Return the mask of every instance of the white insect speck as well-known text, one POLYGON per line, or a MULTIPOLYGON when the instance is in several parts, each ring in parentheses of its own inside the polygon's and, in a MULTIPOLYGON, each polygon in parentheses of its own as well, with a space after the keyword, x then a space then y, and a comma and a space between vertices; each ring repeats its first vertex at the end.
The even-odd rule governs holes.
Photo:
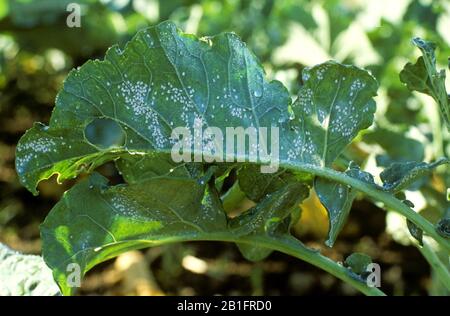
POLYGON ((41 138, 34 140, 28 142, 20 145, 17 150, 19 151, 17 152, 30 151, 23 155, 17 155, 17 169, 19 173, 25 170, 29 164, 33 162, 39 156, 35 153, 41 153, 46 154, 55 153, 57 152, 56 148, 57 144, 53 139, 49 138, 41 137, 41 138))
POLYGON ((132 110, 135 116, 139 119, 142 117, 148 127, 155 144, 158 148, 162 148, 167 144, 167 140, 163 133, 157 112, 153 108, 155 101, 154 97, 147 101, 147 96, 151 91, 149 85, 141 81, 132 84, 130 81, 126 80, 119 85, 119 89, 124 100, 126 108, 132 110))
POLYGON ((230 107, 230 112, 233 117, 242 118, 243 118, 243 108, 238 107, 234 106, 232 107, 230 107))
POLYGON ((113 208, 118 214, 118 215, 126 217, 131 220, 138 221, 152 221, 148 217, 148 212, 145 213, 146 216, 143 216, 141 208, 137 203, 125 195, 118 194, 113 196, 110 201, 113 208))
POLYGON ((309 80, 310 78, 310 74, 309 72, 310 68, 306 67, 303 71, 302 76, 302 80, 305 82, 309 80))
POLYGON ((301 110, 307 115, 311 115, 312 113, 312 103, 313 93, 311 89, 309 88, 305 88, 300 91, 298 100, 301 110))

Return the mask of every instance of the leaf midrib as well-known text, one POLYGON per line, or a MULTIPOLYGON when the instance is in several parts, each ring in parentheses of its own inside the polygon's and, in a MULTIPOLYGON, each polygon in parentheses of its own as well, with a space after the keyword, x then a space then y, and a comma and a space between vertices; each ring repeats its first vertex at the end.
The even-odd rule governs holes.
POLYGON ((328 114, 328 118, 329 119, 325 118, 326 122, 324 139, 324 143, 322 157, 322 164, 326 166, 326 157, 327 153, 328 143, 329 125, 332 120, 332 116, 336 100, 341 88, 342 77, 339 77, 339 80, 337 88, 331 104, 330 109, 328 114))

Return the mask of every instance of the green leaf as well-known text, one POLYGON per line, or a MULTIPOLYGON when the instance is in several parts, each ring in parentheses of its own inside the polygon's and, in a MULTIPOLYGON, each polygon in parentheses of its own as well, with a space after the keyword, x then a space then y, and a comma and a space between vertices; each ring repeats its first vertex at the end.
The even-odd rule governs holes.
MULTIPOLYGON (((345 224, 351 208, 353 201, 356 197, 357 191, 352 188, 324 178, 317 177, 314 184, 317 195, 319 199, 326 209, 329 217, 329 227, 328 236, 325 244, 330 247, 332 247, 339 233, 345 224)), ((366 172, 360 170, 359 166, 352 161, 345 173, 350 176, 375 186, 375 185, 372 175, 366 172)))
POLYGON ((295 136, 292 143, 286 144, 288 159, 329 167, 342 151, 361 130, 369 127, 372 123, 376 106, 373 98, 376 94, 377 84, 374 78, 367 72, 353 66, 344 66, 331 61, 302 71, 304 84, 299 92, 299 97, 292 106, 297 126, 292 126, 295 136))
POLYGON ((355 273, 359 275, 363 275, 366 271, 367 267, 372 261, 371 257, 363 253, 354 253, 352 254, 346 258, 344 264, 348 267, 355 273))
POLYGON ((422 53, 422 55, 415 64, 407 63, 400 74, 400 80, 407 85, 408 89, 412 91, 416 91, 427 94, 434 98, 438 104, 442 116, 448 130, 450 131, 450 104, 446 90, 445 83, 445 70, 443 69, 438 71, 436 68, 436 61, 435 52, 436 46, 434 43, 418 38, 414 38, 412 41, 413 45, 419 48, 422 53))
POLYGON ((238 176, 239 186, 249 199, 255 202, 259 202, 263 198, 269 194, 293 182, 300 182, 305 183, 312 182, 312 176, 308 174, 294 174, 285 169, 281 169, 275 173, 263 173, 259 172, 259 168, 257 165, 245 164, 238 171, 237 178, 238 176))
MULTIPOLYGON (((63 198, 52 210, 41 227, 45 262, 52 268, 54 276, 65 295, 72 294, 74 290, 67 282, 68 275, 67 266, 74 263, 79 265, 83 275, 96 264, 115 256, 126 250, 135 249, 181 240, 207 239, 217 234, 244 235, 259 234, 259 235, 276 233, 280 229, 287 233, 283 221, 289 220, 291 208, 298 207, 299 200, 304 199, 309 193, 308 187, 300 183, 288 186, 267 197, 253 209, 234 219, 227 226, 227 220, 213 183, 207 184, 204 178, 195 179, 167 178, 155 177, 135 184, 112 186, 108 186, 106 178, 94 173, 90 178, 79 183, 66 193, 63 198)), ((252 260, 258 253, 268 251, 264 248, 238 245, 252 260)))
MULTIPOLYGON (((377 84, 371 75, 367 73, 361 73, 358 68, 350 66, 338 71, 336 64, 327 64, 305 70, 303 74, 304 85, 299 93, 299 98, 293 106, 294 115, 301 121, 299 132, 303 136, 300 141, 294 142, 288 154, 295 149, 300 148, 294 156, 310 163, 326 166, 330 166, 337 157, 353 138, 363 129, 369 127, 372 123, 375 104, 372 98, 376 93, 377 84), (327 80, 323 80, 326 76, 327 80)), ((322 203, 328 209, 330 228, 327 244, 331 246, 334 242, 346 219, 356 192, 349 192, 348 188, 332 181, 320 179, 315 182, 314 187, 322 203)))
MULTIPOLYGON (((289 234, 289 230, 292 222, 291 216, 300 210, 299 203, 309 196, 309 186, 298 182, 286 185, 274 193, 267 194, 265 198, 261 200, 259 204, 240 215, 234 218, 230 222, 230 227, 240 234, 247 235, 285 235, 289 234)), ((238 243, 239 251, 249 260, 256 261, 261 260, 270 254, 273 250, 265 248, 257 247, 251 245, 238 243)))
POLYGON ((246 197, 245 193, 241 190, 240 186, 238 181, 235 181, 231 188, 224 194, 221 197, 223 203, 223 207, 226 213, 228 214, 238 209, 242 202, 246 197))
POLYGON ((112 158, 107 156, 110 152, 115 158, 127 153, 170 152, 174 142, 171 138, 171 129, 181 126, 193 127, 200 121, 200 126, 235 127, 263 126, 268 127, 286 122, 288 117, 289 94, 279 82, 268 82, 264 80, 264 73, 258 62, 235 34, 227 33, 201 40, 177 30, 172 23, 167 22, 140 32, 127 45, 123 51, 117 47, 109 48, 104 61, 89 61, 79 69, 70 73, 57 97, 55 110, 51 118, 49 127, 38 125, 28 131, 18 144, 16 165, 21 181, 29 190, 36 194, 35 186, 38 182, 58 172, 60 181, 74 177, 83 171, 83 166, 89 166, 97 161, 112 158), (125 144, 103 150, 85 138, 85 127, 97 118, 107 118, 119 124, 125 135, 125 144))
POLYGON ((407 219, 407 227, 412 237, 418 241, 420 245, 423 245, 423 231, 414 224, 414 223, 407 219))
POLYGON ((417 64, 407 63, 404 68, 400 73, 400 78, 402 82, 406 83, 408 88, 412 91, 417 91, 425 94, 432 95, 432 86, 430 78, 427 72, 426 65, 422 56, 417 59, 417 64))
POLYGON ((59 295, 59 291, 57 286, 52 277, 51 271, 44 262, 41 257, 34 255, 25 255, 12 250, 0 243, 0 296, 52 296, 59 295))
POLYGON ((106 178, 95 173, 90 178, 77 184, 65 194, 52 210, 41 227, 45 261, 52 270, 63 294, 72 294, 74 289, 67 282, 67 265, 71 263, 78 264, 83 275, 95 265, 127 250, 141 248, 179 240, 190 240, 200 238, 206 238, 211 234, 227 231, 227 220, 214 186, 197 179, 179 179, 155 178, 143 181, 138 184, 108 186, 106 178))
POLYGON ((440 165, 449 164, 450 160, 446 158, 441 158, 432 163, 418 162, 396 163, 391 164, 390 166, 381 172, 380 177, 383 183, 383 189, 389 191, 393 192, 397 192, 405 189, 420 178, 431 173, 434 169, 440 165))
POLYGON ((446 238, 450 238, 450 218, 446 217, 440 219, 436 226, 436 229, 438 233, 442 236, 446 238))

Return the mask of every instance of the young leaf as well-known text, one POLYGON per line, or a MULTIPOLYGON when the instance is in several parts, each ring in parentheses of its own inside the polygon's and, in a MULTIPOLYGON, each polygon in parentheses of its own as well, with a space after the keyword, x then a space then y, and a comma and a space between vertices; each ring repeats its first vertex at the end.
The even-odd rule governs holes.
POLYGON ((350 268, 355 273, 359 275, 363 275, 366 271, 367 266, 371 263, 372 263, 372 261, 371 257, 363 253, 358 253, 358 252, 352 254, 346 258, 344 264, 350 268))
POLYGON ((299 160, 303 162, 323 166, 330 166, 342 151, 360 131, 371 125, 376 106, 373 98, 376 94, 377 82, 369 73, 353 66, 344 66, 334 62, 329 62, 304 70, 302 75, 304 83, 295 102, 292 107, 295 118, 292 127, 294 133, 293 142, 285 144, 289 160, 299 160))
POLYGON ((167 154, 123 154, 116 162, 116 166, 119 172, 127 183, 130 184, 139 183, 139 182, 156 178, 183 179, 190 179, 195 178, 200 179, 203 177, 206 182, 216 170, 216 166, 204 166, 199 163, 175 163, 167 154), (205 175, 203 169, 207 169, 207 173, 205 175))
MULTIPOLYGON (((330 166, 342 151, 361 130, 367 128, 372 124, 375 105, 372 97, 376 95, 377 83, 370 74, 352 66, 343 67, 333 63, 329 63, 304 70, 303 76, 304 84, 299 93, 299 97, 292 107, 295 115, 300 123, 295 130, 301 137, 295 140, 287 154, 308 163, 326 166, 330 166)), ((351 207, 355 192, 349 193, 349 189, 331 181, 320 179, 314 183, 316 192, 329 213, 330 232, 327 244, 332 245, 346 218, 351 207)))
POLYGON ((450 238, 450 218, 448 217, 444 217, 437 223, 436 228, 437 232, 442 236, 446 238, 450 238))
POLYGON ((449 131, 450 131, 450 104, 446 90, 445 83, 445 70, 443 69, 439 71, 436 69, 435 44, 431 42, 418 38, 413 38, 412 43, 421 50, 422 56, 417 60, 416 64, 407 63, 400 74, 400 80, 407 85, 408 89, 412 91, 416 91, 427 94, 434 98, 438 105, 444 121, 449 131))
POLYGON ((383 183, 383 189, 389 191, 393 192, 397 192, 405 189, 417 180, 422 177, 432 172, 434 168, 438 167, 440 165, 445 164, 449 164, 450 160, 446 158, 442 158, 432 163, 418 162, 396 163, 391 164, 390 166, 381 172, 380 177, 383 183))
MULTIPOLYGON (((353 201, 356 197, 357 191, 347 186, 319 177, 315 181, 314 186, 318 197, 328 212, 329 222, 329 226, 328 237, 325 243, 327 246, 332 247, 339 233, 342 229, 346 221, 350 211, 353 201)), ((345 173, 350 176, 375 186, 374 180, 371 174, 360 170, 359 166, 352 161, 345 173)))
POLYGON ((412 237, 418 241, 420 245, 423 245, 423 231, 419 228, 413 223, 409 220, 407 218, 407 227, 412 237))
POLYGON ((221 196, 221 198, 225 212, 228 214, 234 211, 239 208, 242 204, 246 197, 245 193, 241 190, 238 180, 226 191, 226 193, 221 196))

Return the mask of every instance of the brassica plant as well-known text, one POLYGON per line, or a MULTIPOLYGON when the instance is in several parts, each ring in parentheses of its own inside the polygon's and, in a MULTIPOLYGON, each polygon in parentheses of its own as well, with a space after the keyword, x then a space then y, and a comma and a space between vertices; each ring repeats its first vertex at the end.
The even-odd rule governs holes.
MULTIPOLYGON (((357 253, 342 265, 307 247, 290 233, 290 228, 300 217, 298 205, 314 190, 328 212, 330 227, 326 244, 332 247, 349 214, 354 199, 360 194, 405 217, 411 233, 421 248, 423 234, 433 238, 447 255, 450 250, 448 217, 433 224, 413 210, 413 205, 400 193, 439 166, 448 167, 449 159, 444 157, 433 162, 408 162, 391 164, 376 178, 352 161, 343 171, 334 164, 341 153, 361 132, 372 125, 376 108, 377 80, 367 71, 354 66, 330 61, 302 70, 302 84, 296 98, 292 99, 288 91, 279 81, 267 81, 262 65, 236 34, 230 33, 201 38, 181 32, 171 21, 138 32, 124 48, 114 46, 107 51, 104 60, 91 60, 69 74, 58 94, 49 125, 37 123, 21 138, 16 151, 16 168, 22 184, 35 195, 39 182, 57 174, 58 182, 83 176, 56 204, 41 226, 43 256, 63 294, 70 295, 77 289, 68 281, 73 270, 67 267, 76 263, 83 275, 95 265, 129 250, 185 241, 225 241, 234 243, 248 260, 262 260, 273 251, 280 251, 315 265, 369 295, 383 295, 380 289, 367 285, 365 268, 371 261, 357 253), (228 143, 210 131, 231 129, 265 128, 268 133, 263 136, 270 158, 277 149, 276 166, 272 172, 262 172, 271 162, 260 155, 261 143, 254 145, 232 143, 232 153, 218 151, 215 145, 228 143), (235 186, 256 204, 238 215, 228 213, 235 186), (125 183, 113 184, 94 169, 108 162, 114 162, 125 183), (181 143, 192 149, 184 161, 174 161, 173 148, 181 143), (174 130, 181 127, 194 132, 179 139, 173 137, 174 130)), ((423 40, 414 39, 423 54, 415 64, 407 64, 400 77, 410 89, 429 94, 435 99, 448 126, 450 107, 444 83, 446 72, 436 70, 433 45, 423 40)), ((449 273, 445 266, 437 264, 442 277, 449 279, 449 273)))

